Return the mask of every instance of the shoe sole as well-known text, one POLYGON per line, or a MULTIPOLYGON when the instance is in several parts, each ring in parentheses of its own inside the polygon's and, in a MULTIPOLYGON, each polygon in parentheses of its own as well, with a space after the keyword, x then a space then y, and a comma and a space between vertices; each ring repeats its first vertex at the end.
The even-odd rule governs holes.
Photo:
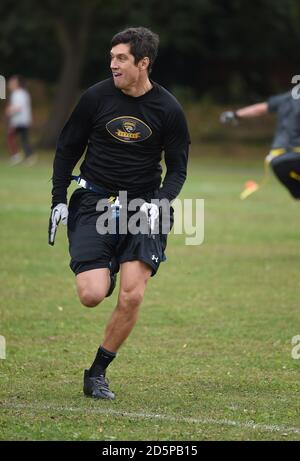
POLYGON ((111 398, 112 397, 104 397, 96 396, 89 394, 88 394, 84 392, 85 397, 90 398, 91 398, 99 400, 115 400, 115 397, 111 398))

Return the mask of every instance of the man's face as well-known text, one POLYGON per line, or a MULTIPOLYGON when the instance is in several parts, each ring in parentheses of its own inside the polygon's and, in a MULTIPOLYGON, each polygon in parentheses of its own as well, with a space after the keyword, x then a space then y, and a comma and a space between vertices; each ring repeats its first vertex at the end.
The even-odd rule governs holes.
POLYGON ((10 78, 8 81, 8 87, 9 91, 13 91, 17 89, 19 87, 18 80, 17 78, 10 78))
POLYGON ((130 52, 130 44, 118 44, 112 48, 110 53, 111 57, 111 63, 110 67, 112 72, 115 86, 120 89, 123 90, 127 89, 137 84, 141 74, 139 66, 135 64, 134 60, 134 56, 130 52))

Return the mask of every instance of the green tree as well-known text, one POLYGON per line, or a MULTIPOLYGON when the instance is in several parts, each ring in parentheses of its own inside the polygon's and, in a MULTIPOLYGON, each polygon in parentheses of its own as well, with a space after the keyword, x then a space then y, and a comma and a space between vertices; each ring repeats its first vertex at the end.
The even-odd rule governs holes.
POLYGON ((87 2, 79 0, 77 1, 65 0, 63 10, 61 7, 61 1, 50 0, 43 3, 41 11, 46 8, 45 14, 47 14, 61 51, 62 53, 62 64, 58 81, 56 94, 55 94, 49 118, 44 129, 41 141, 42 147, 54 147, 59 133, 65 121, 74 102, 80 86, 80 80, 85 57, 88 38, 91 28, 92 16, 96 6, 101 6, 102 1, 91 1, 87 2))
POLYGON ((208 93, 224 101, 239 101, 243 98, 248 101, 280 89, 278 83, 294 73, 298 73, 298 51, 300 43, 299 21, 300 17, 299 0, 218 0, 147 0, 143 2, 136 0, 127 3, 122 0, 64 0, 45 0, 41 2, 37 0, 1 0, 0 9, 1 24, 0 33, 0 52, 1 74, 22 73, 27 77, 44 79, 56 88, 52 107, 42 138, 42 145, 49 147, 54 147, 60 131, 73 106, 81 86, 85 87, 109 75, 109 44, 112 35, 124 27, 142 25, 148 27, 159 33, 161 42, 158 59, 151 77, 171 89, 177 86, 193 89, 192 93, 197 96, 208 93))

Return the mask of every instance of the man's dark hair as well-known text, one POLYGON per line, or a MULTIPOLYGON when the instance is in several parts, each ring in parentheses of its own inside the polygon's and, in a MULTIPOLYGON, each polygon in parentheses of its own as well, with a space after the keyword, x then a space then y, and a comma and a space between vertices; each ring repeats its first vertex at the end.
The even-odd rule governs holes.
POLYGON ((148 29, 144 27, 132 27, 118 33, 112 38, 111 42, 111 46, 113 47, 119 44, 130 44, 130 53, 134 56, 135 64, 145 57, 149 57, 149 62, 148 73, 150 74, 154 62, 158 53, 159 37, 157 34, 148 29))

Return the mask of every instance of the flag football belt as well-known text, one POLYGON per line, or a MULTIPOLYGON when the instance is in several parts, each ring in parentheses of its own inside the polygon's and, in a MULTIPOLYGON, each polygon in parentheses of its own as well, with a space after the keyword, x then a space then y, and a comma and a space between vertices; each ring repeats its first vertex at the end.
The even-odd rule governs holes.
MULTIPOLYGON (((255 192, 261 188, 268 182, 269 176, 269 165, 272 160, 277 157, 286 153, 291 152, 296 153, 300 153, 300 146, 296 146, 288 149, 284 148, 271 149, 269 153, 266 157, 264 161, 264 173, 263 177, 259 183, 252 181, 247 181, 245 184, 244 190, 241 192, 240 197, 243 200, 250 196, 251 194, 255 192)), ((296 172, 292 171, 289 174, 291 178, 300 181, 300 176, 296 172)))
POLYGON ((72 174, 71 179, 74 180, 81 187, 87 190, 103 195, 104 197, 108 197, 108 201, 111 202, 116 201, 114 200, 118 197, 117 196, 113 196, 104 188, 93 184, 87 181, 79 175, 80 176, 73 176, 72 174))
POLYGON ((300 153, 300 146, 296 146, 288 149, 284 148, 279 148, 271 149, 270 154, 269 152, 270 157, 276 157, 280 155, 284 154, 288 152, 300 153))

